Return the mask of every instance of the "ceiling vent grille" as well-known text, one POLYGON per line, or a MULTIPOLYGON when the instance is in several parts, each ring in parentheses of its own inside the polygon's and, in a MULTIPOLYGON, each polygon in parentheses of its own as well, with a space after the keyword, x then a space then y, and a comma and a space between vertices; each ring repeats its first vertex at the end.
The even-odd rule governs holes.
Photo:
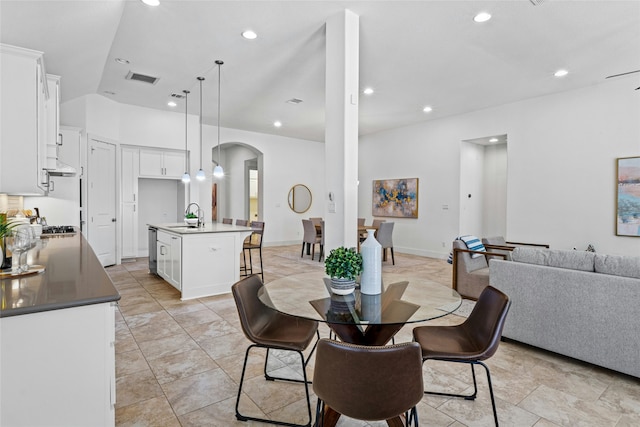
POLYGON ((545 0, 530 0, 531 3, 535 6, 541 5, 541 4, 545 2, 545 0))
POLYGON ((129 72, 126 77, 127 80, 131 80, 138 81, 151 84, 156 84, 159 79, 158 77, 155 77, 129 71, 129 72))
POLYGON ((183 94, 173 93, 171 95, 172 98, 181 99, 186 97, 183 94))
POLYGON ((303 102, 303 100, 295 98, 294 98, 287 100, 286 103, 295 104, 299 104, 303 102))

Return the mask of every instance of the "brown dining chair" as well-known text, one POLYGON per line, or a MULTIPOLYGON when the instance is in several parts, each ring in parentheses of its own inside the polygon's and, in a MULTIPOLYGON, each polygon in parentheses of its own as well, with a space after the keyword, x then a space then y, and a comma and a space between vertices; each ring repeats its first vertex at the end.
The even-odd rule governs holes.
POLYGON ((312 417, 309 390, 309 383, 306 373, 306 367, 316 348, 318 340, 314 345, 306 360, 302 352, 309 347, 315 336, 319 340, 318 323, 314 321, 295 317, 283 314, 266 306, 259 300, 259 292, 264 285, 258 275, 252 275, 232 285, 232 292, 239 316, 242 329, 247 339, 253 343, 247 347, 237 397, 235 409, 237 419, 241 421, 257 421, 274 424, 305 427, 310 426, 312 417), (309 422, 305 424, 296 424, 269 419, 263 419, 240 414, 239 407, 250 350, 256 347, 266 349, 264 368, 265 379, 269 381, 278 380, 301 383, 305 385, 309 422), (275 349, 295 352, 299 354, 302 366, 302 380, 270 376, 267 372, 267 367, 270 349, 275 349))
POLYGON ((240 219, 236 219, 235 225, 244 226, 249 226, 249 222, 248 220, 240 219))
POLYGON ((483 366, 486 371, 495 424, 498 427, 498 419, 490 372, 489 368, 483 361, 493 356, 498 348, 504 324, 510 305, 508 296, 492 286, 487 286, 482 292, 469 316, 462 324, 451 326, 421 326, 413 329, 413 339, 421 345, 423 361, 433 360, 471 364, 474 392, 470 395, 453 394, 441 392, 425 391, 426 394, 463 398, 467 400, 474 400, 477 395, 477 385, 474 366, 477 364, 483 366))
POLYGON ((318 398, 316 413, 316 425, 323 425, 327 407, 340 414, 360 420, 369 421, 391 420, 404 414, 409 425, 418 425, 418 417, 416 406, 422 399, 424 390, 422 375, 422 363, 420 347, 416 342, 409 342, 388 346, 363 346, 326 339, 321 339, 318 344, 313 377, 313 389, 318 398))
POLYGON ((241 271, 245 277, 254 274, 253 270, 252 255, 252 250, 258 250, 260 259, 260 272, 259 272, 264 282, 263 264, 262 249, 262 245, 265 223, 261 221, 251 221, 252 234, 243 242, 243 255, 244 267, 241 271), (246 256, 247 252, 249 256, 249 262, 248 265, 246 256))
POLYGON ((233 224, 233 222, 232 218, 223 218, 222 223, 225 224, 231 224, 229 225, 233 224))

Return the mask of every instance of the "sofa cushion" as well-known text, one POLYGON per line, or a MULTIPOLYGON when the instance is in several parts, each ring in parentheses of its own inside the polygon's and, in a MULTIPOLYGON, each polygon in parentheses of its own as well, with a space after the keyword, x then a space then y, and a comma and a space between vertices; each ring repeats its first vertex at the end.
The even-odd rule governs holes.
POLYGON ((615 255, 608 255, 596 254, 595 259, 595 271, 599 273, 640 279, 640 257, 636 257, 615 255))
POLYGON ((557 250, 552 250, 544 248, 516 247, 512 253, 512 260, 516 262, 520 262, 554 267, 594 272, 594 264, 595 254, 591 252, 581 251, 557 250))

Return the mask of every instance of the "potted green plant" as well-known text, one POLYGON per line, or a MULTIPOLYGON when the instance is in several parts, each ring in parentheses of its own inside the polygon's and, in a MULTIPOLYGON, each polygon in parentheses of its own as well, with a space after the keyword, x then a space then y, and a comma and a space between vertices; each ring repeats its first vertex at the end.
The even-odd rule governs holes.
POLYGON ((198 217, 195 213, 189 212, 185 214, 185 223, 192 226, 198 223, 198 217))
POLYGON ((4 214, 0 216, 0 268, 10 268, 12 265, 5 265, 5 258, 6 254, 5 249, 5 237, 9 235, 13 229, 17 225, 15 222, 11 222, 6 220, 6 216, 4 214))
POLYGON ((325 261, 325 271, 331 279, 331 289, 333 293, 340 295, 346 295, 354 291, 356 278, 359 276, 363 269, 363 263, 362 256, 353 248, 338 247, 338 248, 331 250, 325 261))

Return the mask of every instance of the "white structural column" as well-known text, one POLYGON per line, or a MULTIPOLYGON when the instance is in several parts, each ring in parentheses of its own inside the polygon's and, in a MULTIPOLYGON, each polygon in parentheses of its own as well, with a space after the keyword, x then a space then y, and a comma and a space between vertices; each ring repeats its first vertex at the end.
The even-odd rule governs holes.
POLYGON ((359 60, 359 16, 348 10, 329 18, 326 24, 326 70, 325 131, 325 166, 327 194, 325 196, 325 252, 340 246, 353 247, 357 246, 357 216, 358 136, 359 60))

